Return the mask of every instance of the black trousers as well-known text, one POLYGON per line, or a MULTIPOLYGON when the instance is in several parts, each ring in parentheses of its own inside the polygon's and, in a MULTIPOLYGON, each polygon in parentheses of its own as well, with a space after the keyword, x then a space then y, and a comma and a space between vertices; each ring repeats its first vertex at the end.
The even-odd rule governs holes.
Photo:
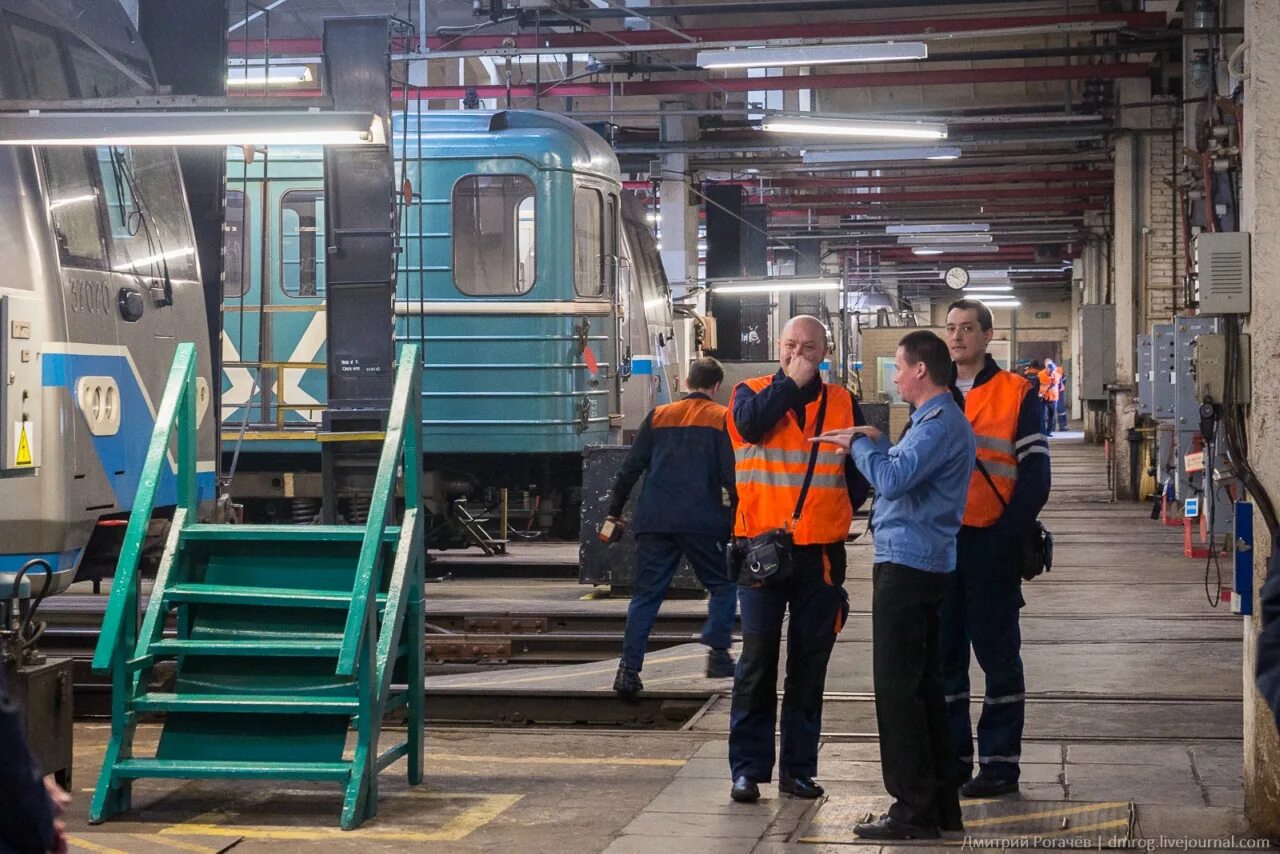
POLYGON ((930 573, 888 561, 873 565, 873 672, 883 777, 886 790, 895 800, 888 813, 895 819, 915 825, 950 830, 962 830, 961 817, 940 667, 939 644, 939 608, 953 580, 953 573, 930 573))

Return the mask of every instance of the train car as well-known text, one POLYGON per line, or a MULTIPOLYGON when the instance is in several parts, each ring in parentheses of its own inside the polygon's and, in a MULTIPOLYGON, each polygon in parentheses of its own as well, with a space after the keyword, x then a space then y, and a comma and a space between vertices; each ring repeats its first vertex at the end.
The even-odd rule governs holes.
MULTIPOLYGON (((460 497, 493 505, 497 489, 507 488, 511 512, 541 530, 560 523, 567 536, 576 521, 584 446, 614 442, 653 405, 670 399, 679 360, 674 348, 669 292, 641 211, 623 217, 618 161, 604 140, 585 126, 551 113, 509 110, 399 114, 394 121, 394 144, 403 183, 395 314, 397 342, 421 342, 425 356, 422 409, 429 508, 439 517, 460 497)), ((247 159, 239 149, 229 151, 222 414, 225 457, 236 459, 234 490, 252 518, 311 520, 320 500, 318 428, 325 398, 324 212, 319 148, 275 148, 247 159)))
MULTIPOLYGON (((0 265, 6 273, 0 284, 0 374, 8 378, 0 395, 0 523, 6 535, 0 545, 0 597, 56 593, 71 583, 79 567, 109 554, 134 501, 155 417, 177 344, 186 341, 197 343, 201 376, 200 496, 211 499, 215 485, 215 418, 208 414, 210 368, 207 323, 190 219, 176 156, 170 147, 0 146, 0 265), (21 583, 14 585, 21 568, 36 559, 21 583)), ((73 0, 52 4, 30 0, 0 0, 0 98, 53 100, 127 96, 156 91, 152 65, 133 26, 118 4, 73 0)), ((172 507, 177 497, 172 468, 159 486, 159 503, 172 507)))

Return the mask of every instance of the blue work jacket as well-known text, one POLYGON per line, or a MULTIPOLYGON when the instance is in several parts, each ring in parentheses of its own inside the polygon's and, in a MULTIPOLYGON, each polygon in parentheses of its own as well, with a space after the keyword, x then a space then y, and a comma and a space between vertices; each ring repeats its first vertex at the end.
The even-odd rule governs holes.
POLYGON ((878 442, 860 434, 850 449, 857 467, 877 491, 872 513, 876 563, 891 562, 929 572, 949 572, 955 570, 955 537, 961 526, 977 445, 967 418, 947 391, 927 400, 911 415, 909 428, 895 446, 882 436, 878 442))

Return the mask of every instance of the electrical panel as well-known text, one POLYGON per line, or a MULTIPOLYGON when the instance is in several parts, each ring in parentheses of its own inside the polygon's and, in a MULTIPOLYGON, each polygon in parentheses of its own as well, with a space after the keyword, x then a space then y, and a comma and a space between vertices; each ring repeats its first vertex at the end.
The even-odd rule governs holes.
MULTIPOLYGON (((1194 364, 1194 378, 1197 398, 1202 401, 1207 398, 1216 403, 1222 403, 1225 399, 1227 376, 1226 334, 1213 334, 1200 336, 1195 343, 1194 364)), ((1251 402, 1250 347, 1250 336, 1242 333, 1239 337, 1238 363, 1236 367, 1234 397, 1236 404, 1247 404, 1251 402)))
POLYGON ((1174 324, 1155 324, 1152 328, 1152 416, 1158 420, 1172 420, 1174 416, 1174 390, 1175 386, 1174 369, 1174 324))
POLYGON ((43 307, 36 300, 23 297, 9 296, 0 299, 0 333, 4 339, 4 345, 0 347, 0 374, 7 380, 0 398, 0 468, 15 473, 33 472, 40 467, 43 448, 42 415, 42 383, 39 345, 48 338, 42 325, 43 307))
POLYGON ((1116 381, 1115 337, 1115 306, 1108 304, 1088 304, 1082 306, 1082 340, 1080 397, 1084 400, 1106 401, 1108 396, 1106 386, 1116 381))
POLYGON ((1153 341, 1151 335, 1139 335, 1137 341, 1137 372, 1135 377, 1138 389, 1137 404, 1137 415, 1152 415, 1154 406, 1153 395, 1152 370, 1153 366, 1153 341))
POLYGON ((1247 314, 1251 311, 1250 274, 1250 235, 1245 232, 1217 232, 1198 234, 1194 241, 1199 307, 1203 314, 1247 314))
POLYGON ((1194 377, 1195 344, 1198 338, 1219 332, 1219 318, 1202 316, 1193 317, 1181 317, 1174 320, 1175 363, 1172 378, 1175 399, 1174 414, 1176 429, 1180 432, 1185 430, 1198 431, 1200 398, 1196 392, 1194 377))

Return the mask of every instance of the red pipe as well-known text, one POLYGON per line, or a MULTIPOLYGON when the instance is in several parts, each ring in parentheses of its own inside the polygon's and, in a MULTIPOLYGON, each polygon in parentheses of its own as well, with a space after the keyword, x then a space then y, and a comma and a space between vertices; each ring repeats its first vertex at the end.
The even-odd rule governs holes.
MULTIPOLYGON (((614 97, 666 95, 713 92, 753 91, 766 87, 770 90, 861 89, 901 86, 933 86, 1094 79, 1118 79, 1147 77, 1150 65, 1143 63, 1109 63, 1105 64, 855 73, 761 78, 738 77, 706 79, 654 80, 631 82, 545 84, 540 88, 528 85, 512 86, 509 91, 512 98, 555 97, 614 97)), ((409 87, 392 92, 393 101, 417 96, 427 99, 461 99, 471 90, 480 98, 503 98, 509 90, 503 85, 409 87)), ((294 96, 292 91, 283 94, 294 96)))
MULTIPOLYGON (((1102 24, 1119 23, 1130 28, 1155 29, 1167 26, 1164 13, 1109 14, 1055 15, 973 18, 825 22, 774 26, 750 26, 685 29, 681 31, 698 41, 757 41, 765 39, 883 37, 926 33, 968 32, 978 30, 1096 22, 1102 24)), ((498 50, 509 40, 518 48, 551 47, 578 51, 603 50, 620 46, 638 46, 673 43, 677 39, 666 30, 632 31, 619 29, 606 32, 549 32, 537 34, 528 32, 512 35, 428 36, 428 48, 433 51, 498 50)), ((286 39, 272 38, 270 46, 272 56, 319 55, 323 47, 319 38, 286 39)), ((228 53, 233 56, 261 56, 265 46, 262 39, 241 40, 233 37, 228 40, 228 53)), ((408 51, 410 44, 403 40, 393 40, 393 50, 408 51)))

